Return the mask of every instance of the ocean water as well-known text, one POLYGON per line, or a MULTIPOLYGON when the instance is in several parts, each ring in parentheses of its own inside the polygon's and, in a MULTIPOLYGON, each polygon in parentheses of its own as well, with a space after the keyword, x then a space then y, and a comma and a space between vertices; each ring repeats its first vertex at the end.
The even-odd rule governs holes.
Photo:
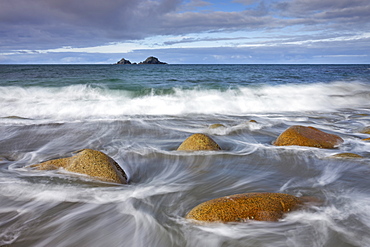
POLYGON ((0 246, 161 246, 254 246, 290 246, 327 247, 370 246, 370 142, 361 140, 370 136, 359 131, 370 125, 370 65, 111 65, 0 65, 0 246), (246 192, 281 192, 299 196, 315 197, 321 202, 288 214, 278 222, 256 222, 197 225, 184 219, 185 214, 198 204, 214 198, 246 192), (127 173, 129 180, 128 186, 106 183, 62 171, 33 171, 26 166, 52 159, 70 156, 73 152, 85 148, 97 149, 112 157, 127 173), (291 125, 311 126, 344 138, 344 143, 335 149, 322 149, 296 146, 278 147, 272 145, 277 136, 291 125), (193 153, 176 151, 181 142, 194 133, 204 133, 212 137, 224 150, 218 152, 206 151, 193 153), (333 154, 349 152, 364 156, 359 159, 331 158, 333 154), (208 126, 218 123, 225 127, 212 129, 208 126))

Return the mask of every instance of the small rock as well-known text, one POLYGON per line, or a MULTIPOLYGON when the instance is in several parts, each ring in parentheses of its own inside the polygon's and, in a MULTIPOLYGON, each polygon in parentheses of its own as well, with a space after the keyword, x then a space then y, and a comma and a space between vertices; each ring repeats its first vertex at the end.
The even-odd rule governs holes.
POLYGON ((93 177, 102 181, 118 183, 123 184, 127 184, 127 178, 125 173, 119 165, 112 159, 110 157, 99 151, 89 149, 85 149, 80 151, 75 155, 71 157, 52 160, 30 166, 39 170, 51 170, 61 168, 63 168, 67 171, 83 174, 93 177))
POLYGON ((7 116, 5 117, 2 118, 14 119, 27 120, 29 119, 27 118, 26 118, 18 116, 7 116))
POLYGON ((370 134, 370 126, 368 127, 366 127, 359 132, 365 134, 370 134))
POLYGON ((330 157, 337 158, 365 158, 362 156, 357 154, 351 153, 341 153, 333 155, 330 157))
POLYGON ((220 146, 212 139, 208 136, 204 134, 196 133, 198 134, 194 134, 189 137, 179 146, 177 150, 180 151, 198 151, 205 150, 214 151, 221 150, 220 146))
POLYGON ((283 217, 284 213, 294 210, 302 203, 299 198, 288 194, 278 193, 246 193, 244 194, 239 194, 213 199, 200 204, 192 209, 185 217, 187 219, 209 222, 244 222, 248 220, 267 221, 276 221, 283 217))
POLYGON ((337 135, 331 134, 326 133, 313 127, 309 127, 296 125, 290 127, 279 136, 274 143, 275 146, 291 146, 289 145, 305 146, 331 149, 342 143, 343 143, 343 139, 337 135))
POLYGON ((214 129, 222 127, 227 127, 225 125, 221 124, 213 124, 209 126, 210 129, 214 129))
POLYGON ((370 141, 370 138, 364 138, 366 139, 361 139, 364 141, 370 141))

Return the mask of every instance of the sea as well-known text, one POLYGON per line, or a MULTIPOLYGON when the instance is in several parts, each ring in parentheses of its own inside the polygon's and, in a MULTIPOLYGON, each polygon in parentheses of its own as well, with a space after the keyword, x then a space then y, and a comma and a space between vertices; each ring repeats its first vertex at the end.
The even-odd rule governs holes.
POLYGON ((167 65, 0 65, 0 246, 23 247, 37 246, 120 247, 205 247, 227 246, 260 247, 331 247, 370 246, 370 142, 362 139, 370 138, 370 134, 360 133, 363 129, 370 126, 370 65, 167 65), (298 210, 287 214, 277 222, 248 221, 243 223, 219 223, 199 224, 185 219, 185 215, 196 205, 214 198, 248 192, 277 192, 317 199, 319 203, 309 204, 298 210), (113 158, 127 174, 129 183, 124 185, 98 181, 88 177, 60 170, 40 171, 29 169, 30 165, 53 159, 72 156, 74 152, 86 148, 98 150, 113 158), (291 125, 311 126, 343 138, 344 143, 333 149, 296 146, 274 146, 273 141, 291 125), (193 133, 205 133, 220 145, 222 151, 177 151, 178 146, 193 133), (363 158, 334 158, 333 154, 354 153, 363 158), (210 128, 214 124, 222 124, 217 128, 210 128))

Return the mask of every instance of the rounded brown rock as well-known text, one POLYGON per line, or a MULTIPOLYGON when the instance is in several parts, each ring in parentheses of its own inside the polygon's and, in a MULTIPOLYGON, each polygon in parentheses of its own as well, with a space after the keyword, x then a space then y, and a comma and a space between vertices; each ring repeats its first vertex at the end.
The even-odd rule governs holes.
POLYGON ((343 139, 337 135, 326 133, 313 127, 309 127, 296 125, 290 127, 282 133, 279 136, 273 144, 276 146, 292 146, 290 145, 305 146, 330 149, 331 149, 342 143, 343 143, 343 139))
POLYGON ((186 216, 187 219, 208 222, 244 222, 248 220, 267 221, 276 221, 283 217, 284 213, 294 210, 302 203, 297 197, 288 194, 280 193, 246 193, 244 194, 239 194, 213 199, 202 203, 192 209, 186 216))
POLYGON ((220 146, 211 138, 208 136, 204 134, 196 133, 198 134, 194 134, 189 137, 179 146, 177 150, 180 151, 199 151, 203 150, 214 151, 221 150, 220 146))
POLYGON ((105 154, 99 151, 89 149, 85 149, 80 151, 75 155, 71 157, 51 160, 38 164, 30 166, 42 170, 51 170, 61 168, 63 168, 67 171, 83 174, 93 177, 102 181, 113 182, 115 183, 126 184, 127 182, 126 174, 118 164, 111 158, 105 154))
POLYGON ((214 129, 222 127, 225 128, 226 126, 222 124, 212 124, 208 127, 211 129, 214 129))

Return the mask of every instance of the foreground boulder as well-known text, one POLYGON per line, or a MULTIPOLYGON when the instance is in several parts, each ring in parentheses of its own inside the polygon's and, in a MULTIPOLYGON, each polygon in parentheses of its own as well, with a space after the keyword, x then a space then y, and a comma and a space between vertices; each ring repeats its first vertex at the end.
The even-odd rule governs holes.
POLYGON ((291 211, 297 208, 301 203, 300 199, 292 195, 280 193, 247 193, 243 194, 239 194, 213 199, 200 204, 192 209, 186 216, 187 219, 209 222, 244 222, 248 220, 267 221, 277 221, 283 217, 284 213, 291 211))
POLYGON ((75 155, 71 157, 52 160, 30 166, 40 170, 51 170, 61 168, 63 168, 67 171, 83 174, 87 175, 102 181, 124 184, 128 183, 127 182, 127 178, 125 173, 119 165, 115 161, 105 154, 99 151, 89 149, 85 149, 80 151, 75 155))
POLYGON ((208 136, 204 134, 196 133, 198 134, 194 134, 189 137, 179 146, 177 150, 180 151, 200 151, 204 150, 213 151, 221 150, 220 146, 212 139, 208 136))
POLYGON ((274 143, 275 146, 291 146, 289 145, 305 146, 321 148, 331 149, 342 143, 343 143, 343 139, 337 135, 331 134, 326 133, 313 127, 308 127, 296 125, 290 127, 279 136, 274 143))

